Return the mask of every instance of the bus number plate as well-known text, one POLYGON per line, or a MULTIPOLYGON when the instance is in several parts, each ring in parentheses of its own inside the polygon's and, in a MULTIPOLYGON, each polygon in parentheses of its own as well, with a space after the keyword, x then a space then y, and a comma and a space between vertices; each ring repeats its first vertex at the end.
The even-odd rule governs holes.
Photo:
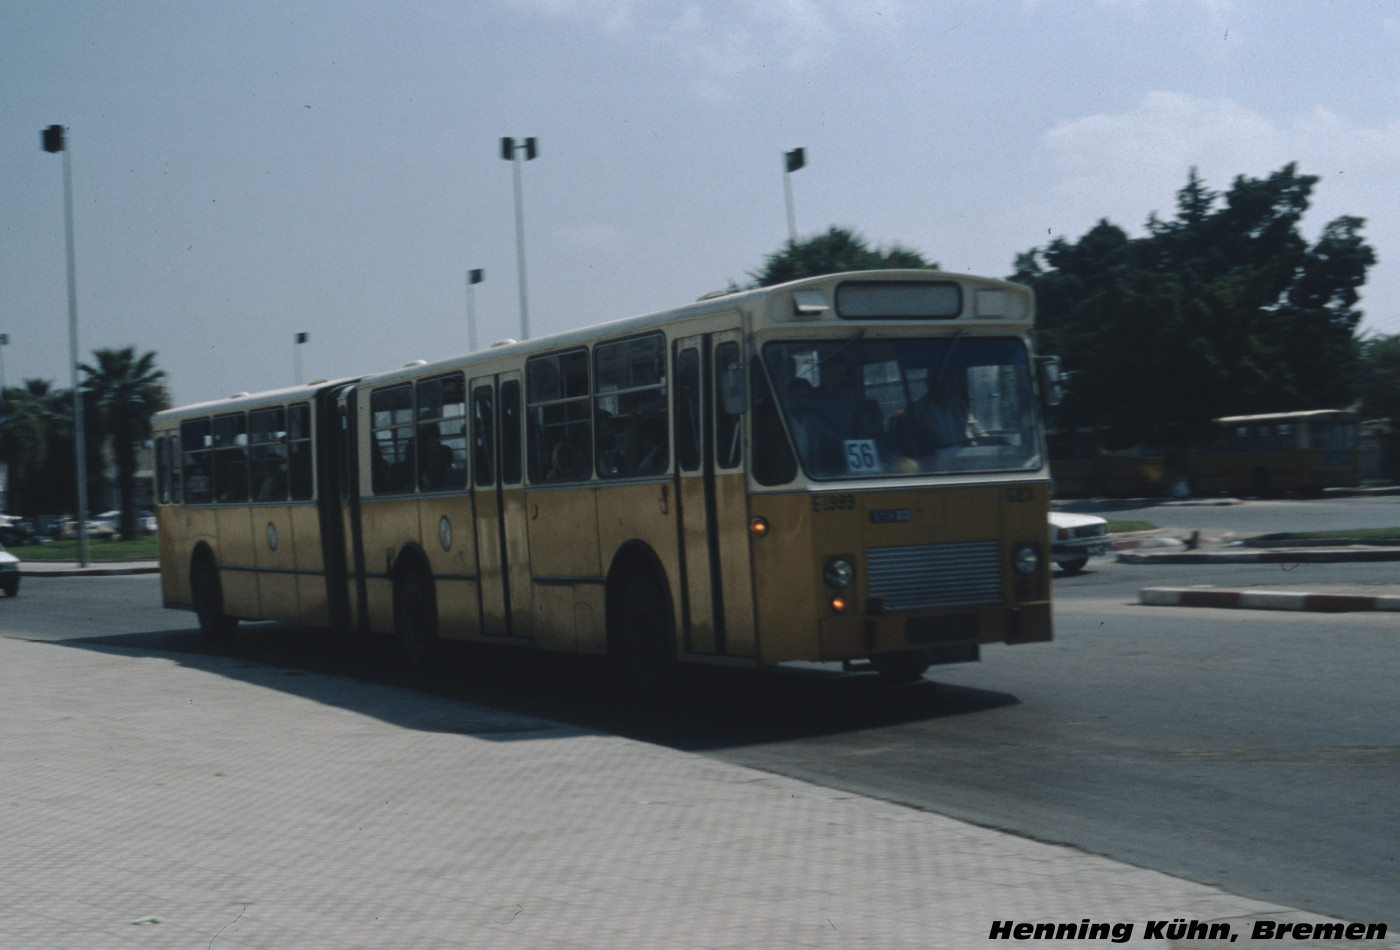
POLYGON ((870 521, 875 524, 882 524, 912 522, 912 509, 887 509, 885 510, 875 510, 870 512, 870 521))

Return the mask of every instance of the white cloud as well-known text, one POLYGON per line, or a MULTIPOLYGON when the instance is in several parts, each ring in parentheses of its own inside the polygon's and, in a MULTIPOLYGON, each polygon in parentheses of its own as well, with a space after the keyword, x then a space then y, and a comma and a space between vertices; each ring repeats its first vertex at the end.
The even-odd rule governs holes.
POLYGON ((913 11, 908 0, 715 0, 706 3, 664 0, 504 0, 509 6, 547 17, 566 19, 609 35, 644 41, 662 48, 690 69, 692 90, 703 100, 720 102, 730 98, 737 80, 759 69, 777 66, 794 71, 826 60, 852 29, 897 31, 913 11))

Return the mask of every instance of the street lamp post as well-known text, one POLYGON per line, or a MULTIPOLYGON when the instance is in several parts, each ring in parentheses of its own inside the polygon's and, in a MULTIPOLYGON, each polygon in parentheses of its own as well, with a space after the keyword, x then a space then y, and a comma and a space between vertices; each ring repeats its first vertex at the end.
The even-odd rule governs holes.
POLYGON ((523 233, 523 211, 520 152, 524 152, 524 161, 532 160, 537 157, 536 139, 532 137, 523 139, 519 144, 513 138, 505 137, 501 139, 502 158, 512 162, 514 175, 514 190, 516 225, 521 329, 521 339, 529 339, 529 330, 526 285, 525 245, 523 233))
POLYGON ((82 396, 79 384, 78 327, 76 290, 72 186, 71 179, 71 149, 66 141, 66 129, 60 125, 52 125, 41 132, 44 152, 63 154, 63 165, 69 323, 70 365, 74 406, 75 445, 78 504, 77 518, 79 549, 79 565, 85 567, 88 561, 87 516, 87 479, 84 422, 82 396))
POLYGON ((784 153, 784 161, 785 165, 784 178, 787 217, 790 240, 795 246, 797 239, 794 204, 791 182, 791 173, 805 166, 805 149, 800 147, 784 153))
POLYGON ((477 348, 477 341, 473 286, 484 281, 484 269, 472 269, 467 272, 466 292, 467 298, 467 315, 469 343, 469 352, 475 352, 477 348))
POLYGON ((309 337, 308 333, 303 332, 295 333, 294 342, 294 369, 296 385, 301 386, 303 379, 301 357, 301 346, 307 342, 309 337))

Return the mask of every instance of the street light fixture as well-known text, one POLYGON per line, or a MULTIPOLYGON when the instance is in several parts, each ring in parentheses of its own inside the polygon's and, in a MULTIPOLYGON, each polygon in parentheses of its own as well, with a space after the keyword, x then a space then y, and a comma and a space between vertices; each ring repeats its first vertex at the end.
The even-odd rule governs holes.
POLYGON ((805 166, 805 149, 800 147, 784 153, 784 183, 788 224, 790 240, 795 246, 797 239, 793 195, 791 185, 791 173, 805 166))
POLYGON ((69 319, 70 365, 74 406, 75 447, 78 503, 77 520, 79 547, 79 566, 86 566, 88 560, 87 517, 87 479, 83 404, 79 381, 78 334, 71 169, 71 150, 66 141, 66 129, 60 125, 52 125, 41 132, 42 149, 49 153, 62 153, 66 234, 68 303, 69 319))
POLYGON ((307 332, 300 332, 295 334, 294 341, 294 369, 296 385, 301 386, 303 379, 300 349, 308 340, 309 336, 307 332))
POLYGON ((523 212, 520 153, 524 152, 524 161, 532 160, 537 157, 536 139, 532 137, 523 139, 518 143, 513 138, 505 137, 501 140, 502 158, 513 163, 518 266, 521 330, 521 339, 529 339, 528 309, 527 305, 525 251, 523 231, 523 212))

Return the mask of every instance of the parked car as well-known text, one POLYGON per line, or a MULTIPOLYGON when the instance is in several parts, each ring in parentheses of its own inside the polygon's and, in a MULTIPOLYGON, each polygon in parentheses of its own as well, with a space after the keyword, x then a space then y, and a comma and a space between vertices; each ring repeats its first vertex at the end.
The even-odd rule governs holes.
POLYGON ((0 515, 0 544, 13 546, 17 546, 32 542, 36 536, 33 524, 10 515, 0 515))
POLYGON ((0 546, 0 588, 7 597, 17 597, 20 582, 19 559, 0 546))
POLYGON ((1053 511, 1049 515, 1052 559, 1064 571, 1074 573, 1083 570, 1090 556, 1102 556, 1108 552, 1107 521, 1092 515, 1053 511))

